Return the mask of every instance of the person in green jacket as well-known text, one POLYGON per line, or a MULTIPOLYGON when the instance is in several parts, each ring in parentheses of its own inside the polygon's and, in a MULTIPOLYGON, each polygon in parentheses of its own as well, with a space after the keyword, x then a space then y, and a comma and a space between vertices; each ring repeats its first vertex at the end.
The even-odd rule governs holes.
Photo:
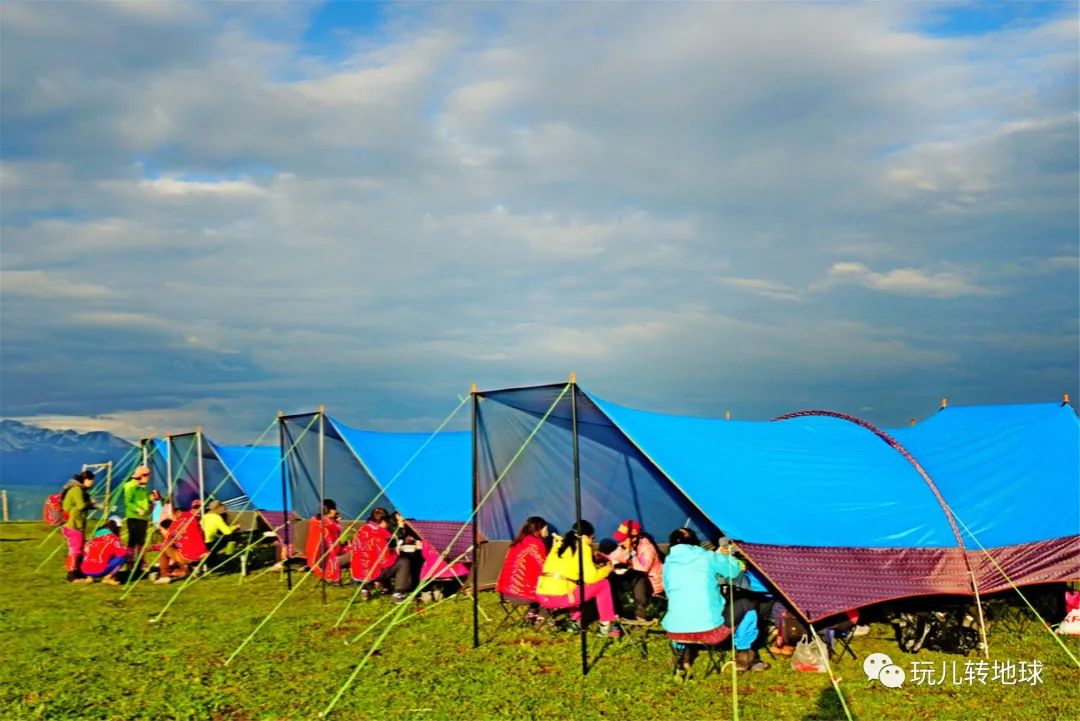
MULTIPOLYGON (((142 464, 136 468, 131 478, 122 485, 125 521, 127 532, 127 545, 131 550, 132 563, 139 562, 135 559, 143 559, 143 548, 146 543, 147 529, 151 514, 151 506, 150 493, 147 487, 151 474, 150 468, 142 464)), ((145 567, 145 560, 140 563, 145 567)))
POLYGON ((88 511, 95 506, 89 495, 89 490, 93 485, 96 476, 90 471, 85 471, 75 475, 64 491, 62 501, 62 510, 66 518, 62 530, 68 545, 68 553, 66 559, 67 581, 72 582, 86 582, 79 570, 88 511))

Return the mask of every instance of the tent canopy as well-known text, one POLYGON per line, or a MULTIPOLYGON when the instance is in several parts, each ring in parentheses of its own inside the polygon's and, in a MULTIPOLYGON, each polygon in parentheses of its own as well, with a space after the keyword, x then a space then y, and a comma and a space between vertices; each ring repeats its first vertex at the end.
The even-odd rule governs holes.
POLYGON ((410 518, 434 521, 465 521, 470 517, 472 496, 471 434, 467 432, 413 433, 374 432, 351 427, 327 415, 320 421, 318 412, 283 418, 285 440, 291 450, 286 460, 295 501, 293 510, 306 517, 318 514, 320 497, 333 499, 344 517, 354 519, 367 514, 373 506, 386 506, 410 518))
POLYGON ((580 449, 582 516, 596 523, 599 536, 608 535, 622 518, 636 518, 659 537, 684 524, 723 529, 804 617, 817 618, 890 598, 939 593, 970 594, 973 581, 985 592, 1007 588, 1010 582, 1031 583, 1080 577, 1080 525, 1078 496, 1080 427, 1070 407, 1010 406, 947 410, 919 427, 889 435, 855 419, 813 416, 753 423, 676 416, 629 409, 594 397, 575 384, 481 392, 478 415, 478 476, 483 496, 502 478, 479 514, 483 534, 503 539, 529 515, 539 515, 564 525, 574 518, 570 402, 576 393, 580 449), (550 408, 548 417, 512 467, 509 462, 550 408), (972 531, 962 534, 950 521, 953 513, 972 531), (993 563, 978 548, 996 548, 993 563), (1046 515, 1043 504, 1061 506, 1046 515))

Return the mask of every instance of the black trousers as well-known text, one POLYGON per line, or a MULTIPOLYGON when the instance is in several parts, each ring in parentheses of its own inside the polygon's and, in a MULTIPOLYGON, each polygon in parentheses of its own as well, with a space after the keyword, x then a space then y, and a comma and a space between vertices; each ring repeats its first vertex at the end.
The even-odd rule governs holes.
POLYGON ((625 594, 631 594, 634 601, 634 617, 639 620, 646 620, 648 611, 649 601, 652 596, 652 586, 647 574, 634 570, 627 570, 624 574, 611 573, 608 577, 612 587, 617 608, 625 594))

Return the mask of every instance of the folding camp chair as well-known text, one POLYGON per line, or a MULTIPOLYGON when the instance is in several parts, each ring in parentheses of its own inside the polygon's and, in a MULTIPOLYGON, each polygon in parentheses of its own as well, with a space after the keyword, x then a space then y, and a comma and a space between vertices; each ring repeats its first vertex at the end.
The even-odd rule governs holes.
POLYGON ((527 625, 527 614, 531 603, 512 597, 508 598, 506 595, 499 593, 499 604, 504 616, 499 623, 494 631, 493 635, 497 635, 503 628, 515 625, 519 625, 523 626, 527 625))
POLYGON ((678 634, 666 634, 671 641, 669 645, 671 649, 673 662, 672 675, 678 681, 688 680, 693 677, 688 661, 691 650, 695 648, 705 651, 707 660, 705 672, 701 678, 705 678, 714 671, 720 673, 731 645, 731 636, 719 644, 711 645, 699 643, 680 641, 678 634))
POLYGON ((622 631, 621 641, 623 648, 637 648, 643 659, 648 659, 648 638, 650 634, 666 634, 661 627, 658 619, 643 620, 633 619, 618 619, 618 625, 622 631))

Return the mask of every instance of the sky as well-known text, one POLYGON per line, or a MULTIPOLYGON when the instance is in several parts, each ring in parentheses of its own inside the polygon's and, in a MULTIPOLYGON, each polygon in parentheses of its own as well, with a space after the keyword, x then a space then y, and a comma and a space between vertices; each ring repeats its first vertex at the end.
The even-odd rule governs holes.
MULTIPOLYGON (((130 438, 202 428, 221 442, 250 442, 282 412, 326 409, 348 425, 383 430, 431 430, 452 412, 473 382, 486 389, 563 381, 572 370, 585 389, 610 402, 662 412, 759 420, 804 408, 838 409, 890 427, 932 414, 943 396, 952 404, 1053 402, 1080 390, 1080 204, 1077 4, 1073 3, 408 3, 15 3, 0 8, 0 415, 54 427, 110 430, 130 438)), ((450 422, 464 429, 467 407, 450 422)))

